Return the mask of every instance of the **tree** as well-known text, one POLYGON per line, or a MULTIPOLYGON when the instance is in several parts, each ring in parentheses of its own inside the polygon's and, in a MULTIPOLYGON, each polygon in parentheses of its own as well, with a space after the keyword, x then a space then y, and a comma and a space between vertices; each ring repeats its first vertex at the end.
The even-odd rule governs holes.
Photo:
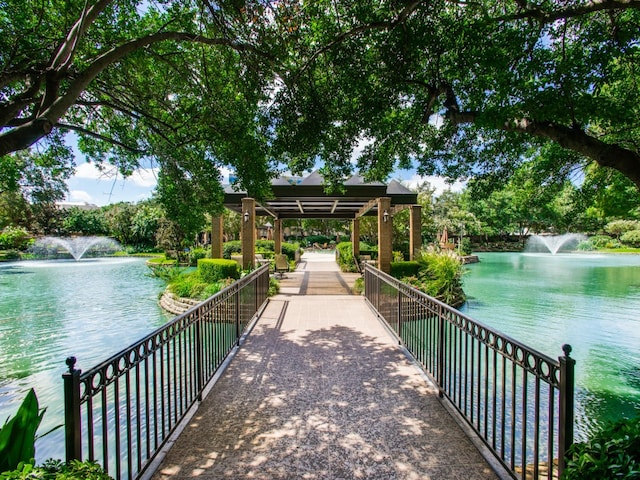
POLYGON ((103 235, 107 233, 107 223, 103 212, 98 209, 87 210, 73 207, 64 213, 63 228, 68 234, 85 235, 103 235))
MULTIPOLYGON (((239 172, 239 186, 257 196, 263 195, 270 176, 270 163, 265 154, 257 103, 266 100, 264 84, 270 79, 262 65, 270 60, 269 41, 255 29, 249 28, 254 12, 239 8, 235 2, 212 3, 206 0, 149 2, 132 0, 97 0, 76 4, 27 0, 6 0, 0 18, 0 132, 0 156, 3 162, 14 157, 8 155, 36 144, 55 149, 63 148, 65 132, 74 131, 79 137, 78 146, 92 161, 113 163, 126 176, 141 163, 175 161, 187 170, 194 151, 210 159, 210 167, 216 169, 226 164, 239 172)), ((67 157, 62 166, 72 166, 67 157)))
POLYGON ((384 3, 371 0, 367 2, 317 2, 307 7, 300 27, 305 29, 296 46, 297 67, 289 72, 276 102, 278 125, 277 148, 291 163, 308 168, 318 154, 338 177, 348 166, 360 139, 370 140, 356 164, 375 179, 389 174, 395 166, 408 167, 415 161, 421 174, 441 174, 454 178, 462 176, 487 176, 500 185, 527 159, 542 153, 550 158, 549 173, 566 175, 590 162, 618 170, 640 187, 639 119, 640 99, 638 34, 640 22, 640 3, 636 0, 600 0, 589 2, 540 0, 536 2, 483 0, 475 2, 421 1, 384 3))

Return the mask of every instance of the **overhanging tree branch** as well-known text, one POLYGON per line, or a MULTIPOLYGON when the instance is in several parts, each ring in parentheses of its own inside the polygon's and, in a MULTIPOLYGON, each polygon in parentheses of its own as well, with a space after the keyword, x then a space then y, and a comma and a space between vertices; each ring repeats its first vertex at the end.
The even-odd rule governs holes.
POLYGON ((582 4, 560 9, 553 11, 546 11, 536 8, 523 10, 513 14, 500 17, 496 19, 500 21, 534 19, 544 24, 551 23, 558 20, 578 17, 602 11, 636 9, 640 8, 640 0, 593 0, 582 4))
MULTIPOLYGON (((238 51, 249 51, 266 55, 252 45, 233 41, 226 38, 210 38, 186 32, 160 32, 136 39, 115 47, 101 55, 91 62, 87 68, 73 79, 64 93, 59 94, 52 103, 35 118, 21 126, 0 134, 0 156, 19 150, 27 148, 44 136, 50 133, 53 126, 57 124, 82 93, 99 74, 111 65, 133 52, 154 44, 166 41, 173 41, 199 43, 215 46, 225 46, 238 51)), ((48 85, 59 89, 59 80, 53 85, 48 85)))

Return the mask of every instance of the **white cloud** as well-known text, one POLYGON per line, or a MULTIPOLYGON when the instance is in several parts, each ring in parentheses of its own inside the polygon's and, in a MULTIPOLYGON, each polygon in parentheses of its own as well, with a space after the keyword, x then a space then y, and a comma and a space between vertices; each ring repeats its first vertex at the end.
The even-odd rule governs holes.
POLYGON ((444 177, 436 176, 422 176, 415 174, 411 177, 403 181, 409 188, 416 188, 421 183, 427 182, 436 189, 434 195, 438 196, 447 190, 458 192, 462 191, 466 184, 466 182, 457 181, 452 184, 448 183, 444 177))
POLYGON ((91 195, 87 192, 83 190, 71 190, 68 196, 68 200, 72 202, 81 202, 92 203, 93 199, 91 195))
POLYGON ((157 184, 157 176, 159 169, 157 168, 151 168, 147 169, 138 169, 129 177, 126 179, 141 187, 150 188, 154 188, 157 184))

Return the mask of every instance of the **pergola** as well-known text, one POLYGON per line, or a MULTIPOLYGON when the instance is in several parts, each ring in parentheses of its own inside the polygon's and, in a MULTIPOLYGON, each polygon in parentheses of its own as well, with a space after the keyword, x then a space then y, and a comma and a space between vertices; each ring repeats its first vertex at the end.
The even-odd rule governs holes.
MULTIPOLYGON (((247 196, 246 192, 235 191, 231 185, 225 186, 224 206, 242 215, 241 236, 242 240, 243 268, 247 268, 254 263, 256 234, 255 221, 256 216, 271 216, 274 220, 274 229, 275 251, 280 254, 282 241, 282 220, 307 218, 352 219, 351 233, 354 257, 359 258, 359 219, 364 216, 378 215, 378 260, 380 269, 389 273, 392 256, 392 217, 396 212, 410 207, 410 258, 414 257, 421 247, 421 213, 416 194, 397 181, 393 180, 387 184, 380 182, 365 182, 361 176, 355 175, 346 180, 340 193, 326 193, 323 177, 316 171, 305 177, 280 177, 273 180, 271 185, 272 197, 260 202, 247 196)), ((213 219, 212 230, 212 257, 217 258, 222 257, 222 216, 213 219)))

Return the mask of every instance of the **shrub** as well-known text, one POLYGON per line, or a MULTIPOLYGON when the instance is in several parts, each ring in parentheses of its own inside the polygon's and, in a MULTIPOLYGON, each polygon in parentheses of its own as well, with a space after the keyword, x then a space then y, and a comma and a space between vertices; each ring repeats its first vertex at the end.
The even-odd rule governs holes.
POLYGON ((299 244, 285 243, 284 241, 281 246, 282 248, 282 253, 288 256, 289 261, 295 261, 296 252, 299 251, 300 247, 299 244))
POLYGON ((398 262, 392 262, 390 272, 391 276, 400 279, 404 277, 415 276, 417 275, 422 265, 417 261, 400 261, 398 262))
POLYGON ((31 236, 24 228, 18 227, 14 227, 8 226, 0 234, 0 249, 8 249, 25 250, 29 245, 32 240, 31 236))
POLYGON ((67 464, 59 460, 48 460, 41 466, 36 466, 32 463, 28 462, 22 462, 14 469, 0 474, 0 480, 21 480, 25 479, 38 480, 113 480, 96 462, 73 460, 67 464))
POLYGON ((198 271, 203 282, 208 283, 212 283, 227 278, 240 279, 240 272, 238 264, 234 260, 218 259, 200 259, 198 262, 198 271))
POLYGON ((275 241, 271 240, 257 240, 255 244, 256 249, 259 250, 269 252, 274 252, 275 250, 275 241))
POLYGON ((210 255, 210 250, 201 247, 190 249, 189 256, 189 265, 196 266, 199 259, 206 258, 210 255))
POLYGON ((623 234, 630 231, 640 229, 640 222, 636 220, 617 220, 610 222, 604 227, 605 231, 619 238, 623 234))
POLYGON ((466 299, 462 286, 462 276, 464 271, 464 267, 460 260, 460 258, 455 252, 447 251, 438 252, 430 250, 428 251, 423 251, 418 263, 420 264, 420 269, 417 275, 402 278, 401 280, 410 284, 421 291, 449 305, 456 307, 462 305, 466 299))
POLYGON ((355 260, 353 255, 352 244, 351 242, 342 242, 336 245, 337 255, 337 262, 343 272, 357 272, 358 268, 355 260))
POLYGON ((274 277, 270 277, 269 282, 269 286, 267 296, 268 294, 268 297, 274 296, 278 293, 280 288, 280 284, 278 280, 274 277))
POLYGON ((589 238, 589 240, 593 246, 597 249, 609 248, 613 248, 612 246, 614 243, 616 241, 609 236, 605 235, 596 235, 589 238))
POLYGON ((199 298, 204 290, 204 289, 208 287, 209 283, 203 281, 198 271, 192 271, 194 272, 184 273, 172 279, 168 287, 169 291, 179 297, 194 298, 199 298))
POLYGON ((578 244, 576 248, 578 251, 592 251, 596 249, 590 240, 583 240, 578 243, 578 244))
POLYGON ((241 253, 242 249, 242 244, 240 240, 235 240, 233 241, 225 242, 223 245, 223 258, 227 259, 231 259, 231 254, 241 253))
POLYGON ((628 231, 621 235, 620 239, 623 244, 629 245, 633 247, 640 247, 640 229, 638 230, 634 230, 628 231))
POLYGON ((561 480, 608 479, 640 479, 640 417, 630 420, 625 420, 605 426, 597 432, 586 442, 573 444, 567 453, 568 461, 561 480))

